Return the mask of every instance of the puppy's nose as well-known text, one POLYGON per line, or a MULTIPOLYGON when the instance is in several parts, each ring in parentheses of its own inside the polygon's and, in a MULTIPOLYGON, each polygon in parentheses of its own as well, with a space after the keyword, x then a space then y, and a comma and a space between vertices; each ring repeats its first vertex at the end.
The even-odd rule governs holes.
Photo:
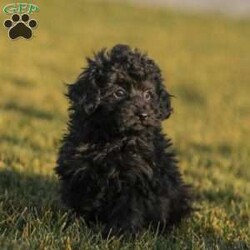
POLYGON ((143 112, 138 114, 141 120, 143 120, 147 119, 148 115, 147 113, 143 112))

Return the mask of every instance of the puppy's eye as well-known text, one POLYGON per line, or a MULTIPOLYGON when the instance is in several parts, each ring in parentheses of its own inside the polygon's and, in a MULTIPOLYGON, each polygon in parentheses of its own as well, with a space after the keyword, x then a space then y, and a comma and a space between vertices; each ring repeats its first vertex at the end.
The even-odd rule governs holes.
POLYGON ((149 90, 148 90, 144 92, 143 95, 145 100, 148 101, 152 99, 152 92, 149 90))
POLYGON ((123 89, 121 88, 117 90, 114 92, 114 97, 118 99, 122 98, 126 96, 126 91, 123 89))

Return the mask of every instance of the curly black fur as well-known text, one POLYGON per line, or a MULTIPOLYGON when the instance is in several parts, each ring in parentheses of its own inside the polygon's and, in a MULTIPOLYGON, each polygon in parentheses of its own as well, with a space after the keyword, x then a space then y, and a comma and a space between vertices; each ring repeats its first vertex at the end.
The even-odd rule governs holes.
POLYGON ((191 211, 189 188, 183 182, 177 166, 174 154, 168 151, 171 145, 170 139, 165 139, 162 133, 161 121, 169 117, 172 110, 170 101, 171 96, 164 87, 160 69, 155 62, 137 49, 133 50, 128 45, 116 45, 109 51, 103 50, 96 54, 93 59, 88 59, 88 66, 80 75, 75 83, 68 86, 68 97, 70 101, 70 111, 68 127, 68 133, 64 136, 57 163, 56 170, 61 182, 61 195, 63 203, 83 217, 87 223, 98 221, 104 225, 105 234, 111 230, 113 234, 126 233, 136 234, 144 227, 148 226, 165 229, 178 222, 191 211))

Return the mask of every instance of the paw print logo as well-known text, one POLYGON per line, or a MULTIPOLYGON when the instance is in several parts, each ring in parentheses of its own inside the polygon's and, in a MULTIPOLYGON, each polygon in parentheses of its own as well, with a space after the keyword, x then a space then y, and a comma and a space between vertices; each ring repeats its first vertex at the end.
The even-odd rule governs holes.
POLYGON ((19 14, 15 14, 9 19, 5 20, 4 25, 8 30, 9 37, 14 40, 15 39, 19 37, 22 37, 26 39, 30 39, 32 36, 32 30, 37 27, 37 21, 33 19, 30 20, 30 18, 28 14, 23 14, 21 17, 19 14))

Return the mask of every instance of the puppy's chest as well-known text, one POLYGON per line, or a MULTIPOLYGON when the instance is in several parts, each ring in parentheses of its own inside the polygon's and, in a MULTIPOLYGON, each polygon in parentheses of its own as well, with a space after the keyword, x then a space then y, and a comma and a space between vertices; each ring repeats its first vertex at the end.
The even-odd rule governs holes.
POLYGON ((125 139, 99 144, 81 144, 77 149, 76 156, 83 161, 85 160, 92 163, 94 166, 104 168, 114 167, 121 169, 126 169, 137 168, 143 166, 153 167, 155 160, 153 143, 144 140, 140 138, 131 138, 129 139, 125 139))

